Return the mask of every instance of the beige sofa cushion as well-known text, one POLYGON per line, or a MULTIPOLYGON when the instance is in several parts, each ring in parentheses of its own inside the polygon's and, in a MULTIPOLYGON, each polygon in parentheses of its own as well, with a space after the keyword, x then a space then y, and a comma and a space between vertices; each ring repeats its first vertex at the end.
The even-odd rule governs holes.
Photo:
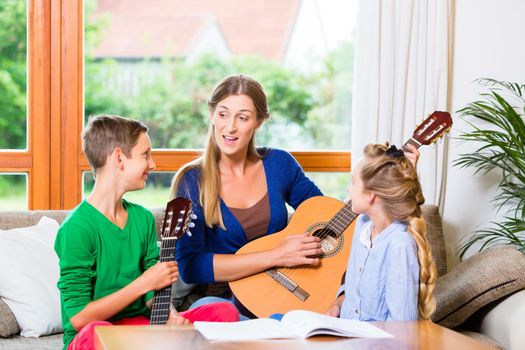
MULTIPOLYGON (((0 218, 0 230, 9 230, 15 228, 32 226, 36 224, 44 215, 57 220, 58 222, 62 222, 68 212, 64 210, 49 211, 47 210, 43 210, 39 211, 2 211, 0 218)), ((8 337, 14 334, 18 334, 20 331, 17 320, 10 309, 0 297, 0 337, 8 337)))
POLYGON ((15 334, 19 334, 20 330, 16 319, 9 307, 5 303, 1 297, 0 299, 0 337, 8 337, 15 334))
POLYGON ((436 286, 434 293, 436 300, 436 311, 432 318, 434 322, 449 328, 454 328, 458 326, 479 309, 484 306, 507 295, 525 287, 525 255, 511 246, 497 246, 474 255, 464 261, 450 272, 437 279, 436 286))
POLYGON ((44 216, 56 220, 60 223, 64 220, 68 213, 68 211, 64 210, 38 210, 34 211, 2 211, 0 218, 0 230, 7 230, 15 228, 26 227, 36 225, 40 219, 44 216))

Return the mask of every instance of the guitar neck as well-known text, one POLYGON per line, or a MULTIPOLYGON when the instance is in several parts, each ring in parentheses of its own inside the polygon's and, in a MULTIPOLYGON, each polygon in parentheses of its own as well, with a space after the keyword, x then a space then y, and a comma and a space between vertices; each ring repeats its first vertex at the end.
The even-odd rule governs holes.
POLYGON ((411 138, 405 142, 402 146, 402 150, 404 151, 408 151, 407 145, 410 144, 411 144, 416 147, 416 149, 420 147, 422 144, 415 139, 413 138, 411 138))
POLYGON ((353 221, 357 215, 351 209, 352 205, 350 200, 349 202, 344 204, 344 205, 330 220, 327 224, 326 228, 334 233, 335 237, 339 237, 345 230, 353 221))
MULTIPOLYGON (((150 325, 163 325, 167 322, 169 315, 171 300, 171 284, 161 290, 155 291, 154 295, 150 320, 150 325)), ((160 262, 174 261, 176 237, 171 237, 169 238, 163 238, 162 241, 160 251, 160 262)))

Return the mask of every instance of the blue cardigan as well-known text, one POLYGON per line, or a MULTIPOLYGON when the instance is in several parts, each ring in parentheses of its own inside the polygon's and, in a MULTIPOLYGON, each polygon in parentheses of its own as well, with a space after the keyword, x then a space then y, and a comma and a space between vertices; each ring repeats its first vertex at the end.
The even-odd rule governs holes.
MULTIPOLYGON (((222 216, 226 231, 217 226, 210 228, 206 226, 202 208, 199 201, 199 184, 200 171, 197 167, 188 171, 184 176, 180 184, 177 195, 189 198, 193 204, 193 212, 197 215, 197 219, 193 221, 195 225, 191 230, 192 236, 185 235, 177 241, 176 258, 181 276, 185 283, 211 283, 215 282, 213 267, 213 254, 233 254, 247 243, 246 235, 241 225, 221 199, 221 206, 222 216)), ((288 218, 286 203, 295 209, 305 200, 314 196, 323 195, 318 187, 306 176, 297 162, 288 152, 277 149, 262 149, 260 153, 266 154, 262 160, 267 182, 270 207, 270 220, 266 234, 276 233, 286 227, 288 218)))

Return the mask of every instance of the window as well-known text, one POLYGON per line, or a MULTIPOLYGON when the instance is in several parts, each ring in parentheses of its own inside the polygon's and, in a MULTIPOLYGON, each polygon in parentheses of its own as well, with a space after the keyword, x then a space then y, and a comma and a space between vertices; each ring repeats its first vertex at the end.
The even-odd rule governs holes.
POLYGON ((227 75, 240 72, 249 74, 262 83, 268 95, 272 117, 259 134, 260 144, 290 149, 349 149, 349 140, 351 104, 351 78, 353 55, 352 21, 341 15, 346 10, 348 1, 319 1, 269 0, 250 2, 205 0, 197 2, 179 0, 165 1, 137 2, 130 6, 123 0, 85 0, 85 80, 84 103, 86 116, 105 113, 135 116, 150 125, 153 147, 158 148, 202 148, 209 118, 206 101, 216 82, 227 75))
POLYGON ((26 53, 27 32, 26 11, 26 2, 19 0, 7 0, 0 3, 0 104, 2 108, 0 112, 0 149, 23 150, 27 149, 26 104, 27 95, 26 90, 27 68, 26 53))
POLYGON ((49 188, 47 182, 49 178, 48 147, 49 137, 46 133, 50 128, 47 120, 49 111, 44 101, 49 91, 49 77, 47 69, 49 64, 49 48, 44 44, 50 40, 47 26, 49 22, 49 4, 43 1, 35 2, 27 2, 23 0, 5 0, 0 3, 0 104, 2 108, 0 112, 0 180, 0 202, 3 209, 24 209, 35 207, 48 208, 49 188), (35 13, 44 14, 37 19, 35 13))
MULTIPOLYGON (((241 2, 231 0, 190 2, 182 0, 139 2, 127 7, 125 0, 84 0, 85 41, 84 124, 90 115, 105 113, 136 117, 148 124, 153 147, 182 164, 199 153, 189 150, 201 149, 205 143, 209 114, 206 101, 216 82, 227 75, 242 72, 262 82, 269 99, 271 118, 258 132, 257 144, 302 151, 297 157, 312 163, 318 149, 325 150, 324 157, 317 157, 311 168, 303 166, 307 170, 339 171, 349 169, 350 128, 353 51, 353 27, 351 1, 330 0, 326 1, 266 0, 241 2), (330 168, 330 159, 339 167, 344 169, 330 168)), ((349 182, 342 174, 316 173, 315 177, 326 194, 339 196, 349 182)), ((143 193, 144 200, 153 197, 147 191, 169 193, 169 181, 157 181, 143 193)), ((159 161, 159 153, 154 153, 155 160, 164 170, 175 171, 176 165, 159 161)), ((167 194, 156 206, 168 199, 167 194)))
POLYGON ((0 173, 0 210, 20 210, 28 208, 27 197, 27 175, 24 173, 0 173))
MULTIPOLYGON (((2 106, 0 113, 0 148, 5 159, 6 155, 10 154, 13 160, 20 154, 27 149, 26 84, 27 75, 26 48, 27 36, 26 7, 25 1, 6 0, 0 3, 0 106, 2 106)), ((6 172, 0 174, 0 209, 27 209, 27 182, 25 173, 13 174, 6 172)), ((12 170, 18 170, 14 166, 12 170)))
MULTIPOLYGON (((230 73, 244 71, 263 83, 269 96, 272 118, 259 133, 258 144, 289 149, 306 171, 318 174, 326 183, 343 182, 337 188, 345 190, 347 183, 337 174, 349 172, 351 69, 353 41, 351 36, 355 1, 333 0, 258 0, 242 2, 232 0, 212 1, 152 0, 140 10, 142 18, 126 29, 146 52, 127 46, 118 55, 117 46, 129 43, 129 38, 116 43, 108 41, 113 35, 122 36, 118 29, 126 22, 125 13, 130 6, 127 0, 41 0, 36 1, 6 0, 0 2, 0 97, 3 109, 0 113, 0 199, 9 207, 36 209, 71 209, 83 198, 84 172, 91 170, 82 152, 80 136, 86 115, 104 112, 134 116, 145 121, 150 128, 159 178, 170 178, 179 167, 198 156, 207 124, 206 100, 217 80, 230 73), (152 27, 146 23, 159 8, 161 15, 152 27), (268 30, 264 36, 255 30, 261 26, 268 30), (343 19, 335 19, 329 13, 344 14, 343 19), (306 33, 311 40, 301 40, 300 33, 306 33), (167 31, 172 27, 180 28, 178 34, 167 31), (214 12, 203 8, 204 4, 215 7, 214 12), (166 10, 167 6, 177 6, 176 12, 166 10), (234 31, 248 36, 231 37, 234 31), (172 12, 182 16, 173 21, 172 12), (237 21, 235 28, 227 26, 237 21)), ((159 180, 151 184, 160 187, 166 194, 168 182, 159 180)))

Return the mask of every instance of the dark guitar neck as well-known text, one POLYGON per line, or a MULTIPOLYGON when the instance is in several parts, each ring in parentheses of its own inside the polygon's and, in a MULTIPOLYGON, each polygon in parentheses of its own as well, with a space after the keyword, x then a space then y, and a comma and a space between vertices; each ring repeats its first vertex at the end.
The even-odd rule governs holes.
MULTIPOLYGON (((171 300, 171 284, 168 286, 155 292, 153 299, 152 309, 150 321, 150 325, 163 325, 167 322, 169 315, 171 300)), ((176 237, 170 237, 168 238, 163 238, 162 241, 160 251, 160 262, 174 261, 176 237)))
POLYGON ((408 151, 407 145, 410 144, 411 144, 416 147, 417 150, 422 144, 417 141, 416 139, 412 138, 411 138, 403 144, 402 149, 404 151, 408 151))

